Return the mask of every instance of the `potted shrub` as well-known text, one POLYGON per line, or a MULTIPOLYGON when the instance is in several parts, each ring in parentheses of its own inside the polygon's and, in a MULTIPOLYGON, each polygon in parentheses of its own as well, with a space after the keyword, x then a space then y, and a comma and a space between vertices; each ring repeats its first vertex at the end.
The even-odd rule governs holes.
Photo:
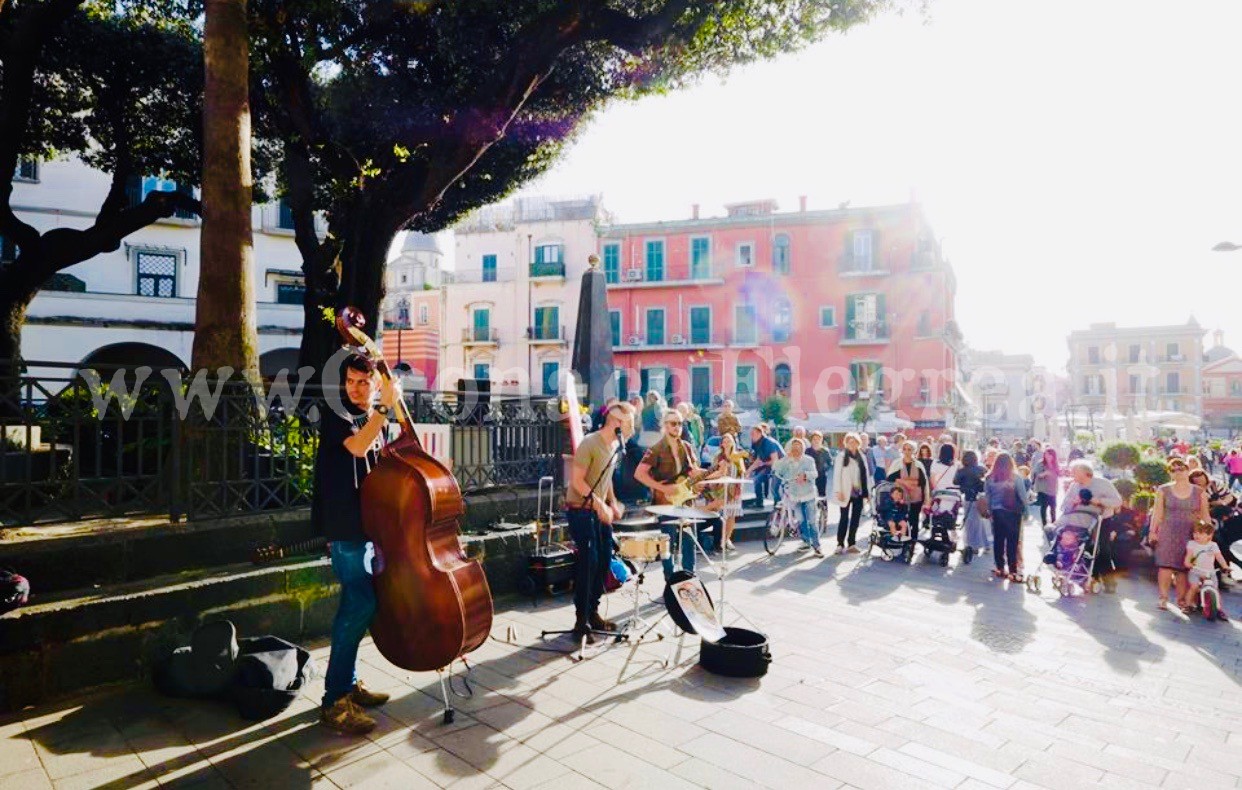
POLYGON ((1170 477, 1164 461, 1155 459, 1144 459, 1137 464, 1134 471, 1134 477, 1139 486, 1145 489, 1153 489, 1169 481, 1170 477))

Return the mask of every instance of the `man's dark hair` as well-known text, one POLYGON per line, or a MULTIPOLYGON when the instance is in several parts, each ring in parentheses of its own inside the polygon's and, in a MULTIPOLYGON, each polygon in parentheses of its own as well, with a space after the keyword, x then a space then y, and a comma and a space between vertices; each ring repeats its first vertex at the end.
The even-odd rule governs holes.
POLYGON ((342 374, 342 380, 344 380, 345 370, 351 370, 368 375, 375 373, 377 369, 375 364, 367 357, 357 354, 351 354, 343 361, 342 374))

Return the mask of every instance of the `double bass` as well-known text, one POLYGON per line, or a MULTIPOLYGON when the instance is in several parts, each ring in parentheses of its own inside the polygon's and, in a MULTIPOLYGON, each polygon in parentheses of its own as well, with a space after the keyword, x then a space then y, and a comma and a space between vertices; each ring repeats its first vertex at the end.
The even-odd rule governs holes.
MULTIPOLYGON (((492 595, 480 562, 466 557, 458 537, 458 522, 465 510, 460 486, 447 467, 424 450, 416 434, 406 404, 398 398, 396 412, 401 434, 381 451, 380 460, 363 481, 361 491, 363 529, 382 560, 374 577, 378 607, 370 629, 374 644, 389 662, 408 671, 440 670, 481 645, 489 635, 493 617, 492 595)), ((335 320, 346 346, 374 361, 385 380, 393 376, 374 341, 362 331, 366 319, 355 309, 346 307, 335 320)))

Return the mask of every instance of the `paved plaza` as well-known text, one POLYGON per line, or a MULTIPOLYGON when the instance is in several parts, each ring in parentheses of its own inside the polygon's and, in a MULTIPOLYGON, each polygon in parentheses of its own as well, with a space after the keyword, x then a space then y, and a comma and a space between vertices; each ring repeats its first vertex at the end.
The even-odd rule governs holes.
MULTIPOLYGON (((609 646, 583 662, 570 661, 565 638, 540 642, 540 631, 573 624, 569 599, 500 601, 492 640, 471 656, 473 697, 459 700, 455 723, 441 724, 436 675, 403 673, 385 662, 368 640, 359 672, 370 686, 394 694, 369 739, 336 736, 316 725, 321 682, 312 683, 293 707, 277 719, 248 726, 222 705, 161 698, 144 686, 118 689, 34 710, 0 725, 0 788, 260 787, 529 788, 629 787, 918 788, 1240 787, 1242 774, 1242 662, 1238 625, 1209 623, 1154 609, 1155 585, 1145 578, 1124 580, 1115 595, 1059 600, 1046 586, 1042 596, 988 579, 989 555, 971 565, 901 564, 831 556, 821 561, 790 546, 772 559, 753 541, 742 546, 726 589, 728 623, 742 615, 770 635, 774 660, 766 678, 746 681, 713 676, 697 668, 698 638, 682 637, 664 668, 670 641, 609 646)), ((624 592, 607 596, 608 616, 618 618, 631 602, 624 592)), ((713 596, 719 591, 711 571, 703 572, 713 596)), ((322 668, 327 647, 314 651, 322 668)), ((1028 547, 1038 531, 1028 527, 1028 547)))

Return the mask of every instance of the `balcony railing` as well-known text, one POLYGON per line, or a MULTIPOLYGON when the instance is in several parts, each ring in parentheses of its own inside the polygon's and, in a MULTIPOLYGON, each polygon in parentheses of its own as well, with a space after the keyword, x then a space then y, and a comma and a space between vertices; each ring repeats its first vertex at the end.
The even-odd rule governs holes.
POLYGON ((499 342, 498 333, 497 329, 488 327, 467 327, 462 330, 462 343, 490 343, 494 344, 499 342))
POLYGON ((616 349, 635 348, 660 348, 675 347, 698 348, 724 345, 724 336, 720 333, 704 333, 700 332, 687 335, 664 333, 661 338, 656 338, 657 342, 652 342, 649 335, 636 334, 623 336, 620 344, 614 345, 616 349))
POLYGON ((886 257, 873 254, 868 256, 856 256, 852 254, 847 254, 838 259, 838 270, 840 274, 863 275, 869 274, 882 275, 891 273, 891 266, 889 261, 886 257))
POLYGON ((842 342, 847 343, 887 343, 890 338, 890 328, 885 320, 857 320, 845 322, 845 335, 842 342))
POLYGON ((566 275, 566 268, 564 262, 538 262, 530 264, 530 271, 529 276, 532 278, 564 278, 566 275))
MULTIPOLYGON (((469 284, 493 282, 511 282, 515 280, 515 268, 507 266, 489 270, 475 269, 452 272, 451 282, 469 284)), ((446 282, 450 281, 446 276, 446 282)))
MULTIPOLYGON (((705 272, 701 270, 696 273, 689 265, 667 265, 658 272, 649 271, 644 264, 636 267, 620 267, 617 274, 618 281, 609 283, 610 287, 616 288, 633 287, 658 287, 665 286, 672 287, 688 283, 719 283, 724 279, 720 273, 711 271, 705 272)), ((750 269, 755 267, 744 267, 750 269)))
POLYGON ((565 342, 567 338, 565 327, 561 326, 536 325, 527 327, 526 335, 527 339, 533 342, 565 342))

